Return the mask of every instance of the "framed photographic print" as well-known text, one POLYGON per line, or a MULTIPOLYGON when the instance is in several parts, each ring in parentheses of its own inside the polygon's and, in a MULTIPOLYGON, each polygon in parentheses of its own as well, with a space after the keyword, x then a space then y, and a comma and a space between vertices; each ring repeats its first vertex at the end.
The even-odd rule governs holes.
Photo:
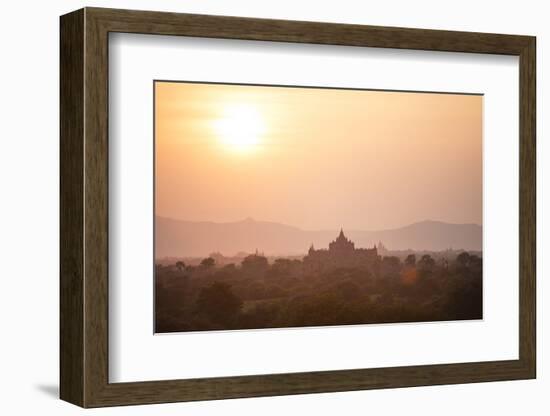
POLYGON ((61 399, 85 407, 92 407, 523 379, 536 376, 535 291, 535 37, 91 8, 61 16, 61 399))

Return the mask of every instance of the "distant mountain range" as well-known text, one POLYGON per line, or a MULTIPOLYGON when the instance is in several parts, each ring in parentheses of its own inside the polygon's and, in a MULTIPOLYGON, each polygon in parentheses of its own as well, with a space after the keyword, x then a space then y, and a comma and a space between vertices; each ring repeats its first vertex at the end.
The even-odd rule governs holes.
MULTIPOLYGON (((155 258, 206 256, 213 252, 219 252, 226 256, 231 256, 239 252, 253 253, 257 250, 271 256, 305 254, 312 242, 316 248, 327 248, 329 243, 337 237, 339 230, 330 230, 310 231, 287 225, 271 222, 257 221, 249 218, 242 221, 227 223, 203 222, 195 222, 171 219, 157 216, 155 227, 156 249, 155 258)), ((404 250, 408 249, 438 251, 450 248, 477 251, 482 251, 482 226, 475 224, 453 224, 436 221, 422 221, 401 228, 371 231, 353 230, 344 230, 347 237, 354 241, 357 248, 371 247, 380 241, 390 250, 404 250)))

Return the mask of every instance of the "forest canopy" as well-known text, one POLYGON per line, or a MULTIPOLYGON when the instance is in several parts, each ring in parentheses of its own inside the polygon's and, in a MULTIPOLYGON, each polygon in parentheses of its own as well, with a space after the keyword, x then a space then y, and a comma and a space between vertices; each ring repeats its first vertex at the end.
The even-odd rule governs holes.
POLYGON ((306 260, 279 258, 270 262, 267 257, 257 253, 244 257, 240 263, 217 264, 215 257, 203 258, 198 265, 186 264, 182 261, 156 266, 155 306, 156 310, 156 332, 170 332, 337 325, 482 319, 482 257, 463 251, 450 258, 449 253, 409 253, 403 258, 394 255, 376 256, 370 264, 345 267, 338 265, 323 269, 311 269, 306 260))

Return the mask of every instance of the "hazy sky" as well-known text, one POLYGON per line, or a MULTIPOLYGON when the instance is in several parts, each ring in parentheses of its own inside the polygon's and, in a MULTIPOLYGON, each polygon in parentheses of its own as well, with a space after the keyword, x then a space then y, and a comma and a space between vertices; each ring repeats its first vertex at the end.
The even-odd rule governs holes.
POLYGON ((292 225, 305 229, 376 229, 393 228, 428 219, 457 223, 482 223, 482 97, 463 95, 221 85, 156 82, 155 87, 156 135, 156 213, 161 216, 192 221, 234 222, 249 217, 292 225))

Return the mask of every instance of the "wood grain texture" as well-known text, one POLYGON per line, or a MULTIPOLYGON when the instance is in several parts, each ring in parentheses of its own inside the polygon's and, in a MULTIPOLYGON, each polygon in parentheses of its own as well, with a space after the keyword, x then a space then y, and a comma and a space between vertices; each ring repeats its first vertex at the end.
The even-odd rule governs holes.
POLYGON ((108 197, 108 33, 99 27, 99 21, 86 12, 85 50, 84 54, 86 65, 84 69, 85 89, 85 108, 84 151, 85 165, 84 182, 86 190, 84 200, 85 219, 84 224, 85 239, 84 284, 86 298, 84 306, 85 317, 84 330, 86 335, 85 352, 86 373, 84 378, 85 384, 85 407, 96 401, 108 379, 108 197))
POLYGON ((520 179, 519 183, 520 203, 520 216, 519 233, 520 237, 519 286, 520 304, 519 334, 520 342, 519 351, 520 359, 529 370, 532 377, 536 378, 536 41, 534 37, 523 50, 520 55, 520 101, 519 105, 520 125, 520 179))
POLYGON ((535 378, 536 372, 535 297, 535 201, 535 37, 351 25, 106 9, 88 8, 61 17, 61 398, 84 407, 90 407, 326 392, 535 378), (513 55, 520 56, 520 268, 519 273, 520 299, 519 360, 351 370, 127 383, 108 383, 108 70, 108 32, 116 32, 289 42, 513 55))
POLYGON ((530 37, 525 36, 434 30, 327 23, 280 20, 157 12, 91 8, 85 10, 92 15, 95 20, 99 21, 105 30, 116 32, 188 36, 287 42, 392 48, 497 54, 507 54, 518 55, 529 42, 530 37))
POLYGON ((60 376, 60 398, 79 405, 84 405, 83 379, 85 372, 83 356, 84 338, 83 324, 84 320, 83 309, 84 298, 83 283, 83 257, 84 253, 83 204, 84 189, 83 184, 84 160, 83 154, 84 120, 83 108, 84 102, 84 11, 78 11, 61 19, 60 26, 60 158, 60 376))

